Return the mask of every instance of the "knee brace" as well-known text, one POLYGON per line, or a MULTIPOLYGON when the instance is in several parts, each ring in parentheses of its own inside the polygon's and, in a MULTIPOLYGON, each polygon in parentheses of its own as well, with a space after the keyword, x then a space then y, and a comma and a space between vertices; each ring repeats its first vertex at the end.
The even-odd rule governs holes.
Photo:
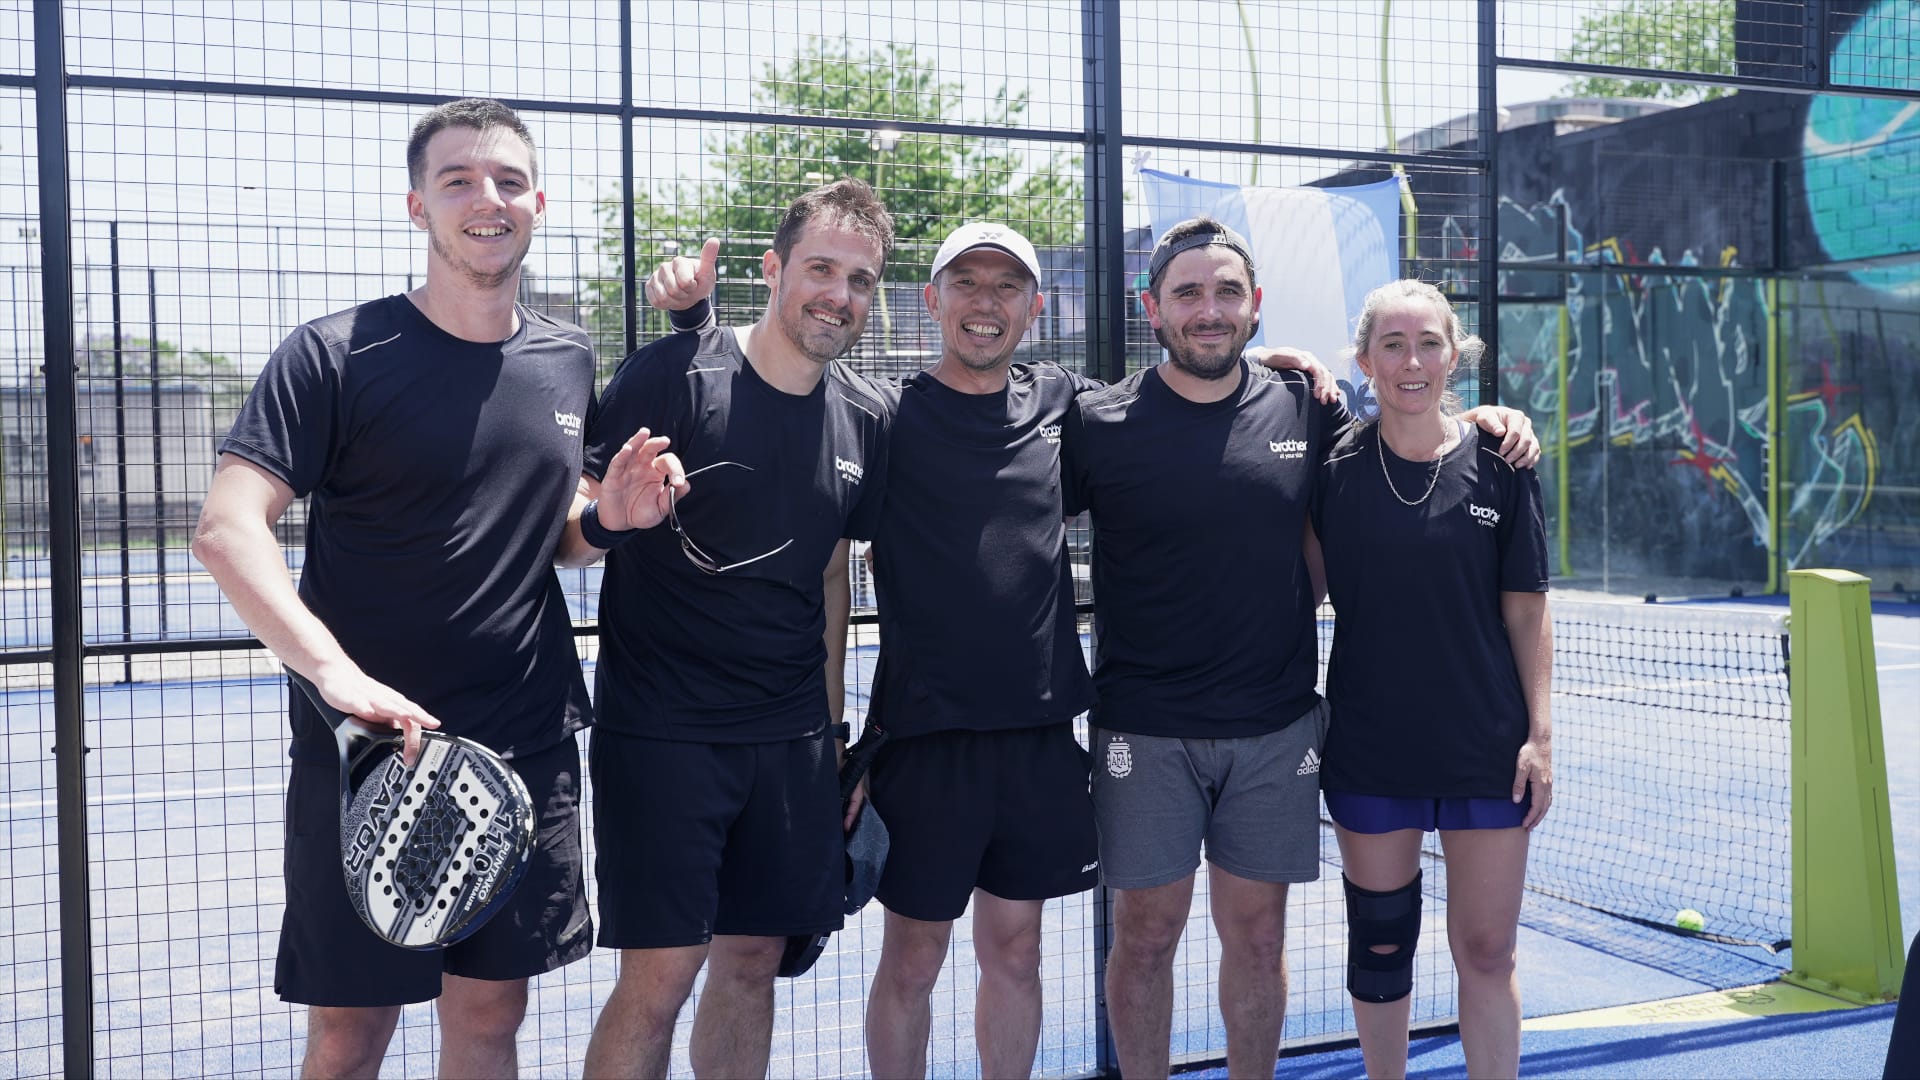
POLYGON ((1421 925, 1422 875, 1418 870, 1410 883, 1397 889, 1377 892, 1358 887, 1343 875, 1349 930, 1349 957, 1348 990, 1356 1000, 1372 1003, 1387 1003, 1407 997, 1411 993, 1413 962, 1421 925), (1392 953, 1373 952, 1375 946, 1396 946, 1392 953))

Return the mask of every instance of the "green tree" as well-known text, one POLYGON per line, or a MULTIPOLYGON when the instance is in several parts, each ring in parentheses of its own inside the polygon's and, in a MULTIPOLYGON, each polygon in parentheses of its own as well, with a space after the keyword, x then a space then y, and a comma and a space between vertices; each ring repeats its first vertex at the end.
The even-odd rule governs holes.
MULTIPOLYGON (((967 115, 961 83, 947 80, 909 45, 891 44, 856 53, 847 40, 808 39, 793 60, 765 64, 753 93, 754 108, 770 113, 864 120, 855 128, 760 124, 734 127, 705 141, 707 175, 669 181, 661 201, 636 200, 637 263, 643 278, 670 242, 689 254, 709 235, 722 238, 723 292, 758 279, 758 264, 789 201, 824 179, 852 175, 874 184, 895 216, 898 243, 919 257, 890 263, 887 278, 897 282, 918 282, 933 246, 961 221, 984 218, 1012 223, 1038 246, 1082 244, 1085 235, 1079 155, 1061 151, 1035 159, 998 139, 899 131, 898 122, 959 123, 988 127, 1019 126, 1028 108, 1028 95, 1000 88, 978 115, 967 115)), ((591 327, 603 348, 621 336, 621 202, 612 194, 598 208, 605 227, 599 249, 609 269, 588 286, 591 327)))
MULTIPOLYGON (((253 382, 230 356, 197 348, 185 349, 174 343, 162 340, 153 352, 146 337, 129 336, 123 339, 120 352, 121 376, 124 381, 145 384, 155 369, 161 384, 198 384, 206 387, 216 398, 244 398, 253 382)), ((111 336, 95 335, 88 338, 76 349, 77 375, 81 380, 110 381, 114 375, 114 351, 111 336)))
MULTIPOLYGON (((1611 65, 1672 71, 1682 79, 1689 74, 1733 76, 1737 71, 1735 52, 1736 0, 1627 0, 1585 17, 1561 59, 1570 62, 1611 65)), ((1570 96, 1619 97, 1683 100, 1694 104, 1732 94, 1731 88, 1665 81, 1587 76, 1572 80, 1564 91, 1570 96)))

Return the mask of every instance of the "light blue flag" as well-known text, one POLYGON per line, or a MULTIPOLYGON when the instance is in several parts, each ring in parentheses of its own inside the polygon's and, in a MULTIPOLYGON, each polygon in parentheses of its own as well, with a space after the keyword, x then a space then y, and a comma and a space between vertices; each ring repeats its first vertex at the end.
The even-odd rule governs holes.
POLYGON ((1331 188, 1244 187, 1141 169, 1155 240, 1170 226, 1201 213, 1212 215, 1245 237, 1252 248, 1258 282, 1262 290, 1262 318, 1251 344, 1308 348, 1351 386, 1359 386, 1359 375, 1342 353, 1350 344, 1354 324, 1367 292, 1399 276, 1400 201, 1398 180, 1331 188))

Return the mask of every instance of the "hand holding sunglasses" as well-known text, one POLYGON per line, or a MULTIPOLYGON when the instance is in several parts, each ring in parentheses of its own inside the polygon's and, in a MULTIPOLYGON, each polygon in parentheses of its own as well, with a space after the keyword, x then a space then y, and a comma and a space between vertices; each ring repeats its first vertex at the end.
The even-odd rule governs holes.
POLYGON ((595 515, 598 527, 612 533, 653 527, 668 517, 674 498, 685 495, 689 489, 683 467, 676 455, 667 451, 670 440, 664 436, 652 436, 648 428, 642 426, 619 450, 608 463, 595 504, 595 515))

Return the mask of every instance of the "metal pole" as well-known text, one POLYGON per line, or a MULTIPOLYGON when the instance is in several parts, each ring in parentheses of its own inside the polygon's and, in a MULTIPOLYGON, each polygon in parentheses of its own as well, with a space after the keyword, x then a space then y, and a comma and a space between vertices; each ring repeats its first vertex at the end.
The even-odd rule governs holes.
POLYGON ((1499 66, 1498 29, 1498 0, 1479 0, 1479 135, 1485 170, 1481 204, 1481 227, 1477 254, 1480 313, 1478 332, 1485 344, 1480 373, 1480 403, 1499 404, 1499 340, 1498 255, 1499 173, 1498 169, 1499 113, 1497 85, 1499 66))
MULTIPOLYGON (((131 641, 131 576, 124 364, 124 344, 120 254, 118 221, 109 221, 110 261, 109 276, 112 327, 115 470, 117 499, 122 640, 131 641)), ((131 653, 123 658, 123 683, 132 683, 131 653)))
POLYGON ((621 101, 622 249, 625 343, 625 353, 629 354, 638 348, 638 300, 635 172, 634 161, 634 125, 633 16, 630 2, 620 5, 620 61, 621 101))
MULTIPOLYGON (((1087 351, 1084 372, 1113 382, 1125 378, 1128 355, 1126 255, 1125 246, 1120 0, 1082 0, 1085 111, 1086 249, 1085 299, 1087 351)), ((1117 1055, 1113 1044, 1106 991, 1108 956, 1112 943, 1114 893, 1102 885, 1094 902, 1092 934, 1094 1014, 1094 1069, 1103 1076, 1118 1075, 1117 1055)))
POLYGON ((147 271, 149 310, 149 351, 150 415, 153 463, 152 468, 153 481, 156 594, 159 634, 164 638, 168 630, 167 565, 167 525, 162 427, 163 413, 160 403, 160 349, 156 271, 150 267, 147 271))
POLYGON ((1124 211, 1124 157, 1122 141, 1122 86, 1119 0, 1084 0, 1083 11, 1085 70, 1086 205, 1088 373, 1114 382, 1126 376, 1127 359, 1127 291, 1124 211))
POLYGON ((76 377, 74 359, 72 254, 62 3, 40 3, 33 5, 37 159, 43 268, 42 285, 46 385, 51 639, 59 860, 62 1071, 69 1078, 91 1078, 95 1072, 93 1053, 93 976, 86 798, 82 603, 79 542, 76 377))

